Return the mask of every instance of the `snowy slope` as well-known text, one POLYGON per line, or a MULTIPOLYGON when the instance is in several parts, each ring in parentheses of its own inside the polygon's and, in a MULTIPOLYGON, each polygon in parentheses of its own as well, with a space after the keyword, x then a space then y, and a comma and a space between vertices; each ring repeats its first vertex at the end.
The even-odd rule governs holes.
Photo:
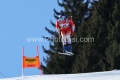
POLYGON ((40 76, 41 75, 28 76, 20 77, 10 78, 6 78, 0 79, 1 80, 120 80, 120 70, 112 70, 114 71, 100 72, 88 73, 74 74, 66 74, 52 75, 42 75, 40 76))

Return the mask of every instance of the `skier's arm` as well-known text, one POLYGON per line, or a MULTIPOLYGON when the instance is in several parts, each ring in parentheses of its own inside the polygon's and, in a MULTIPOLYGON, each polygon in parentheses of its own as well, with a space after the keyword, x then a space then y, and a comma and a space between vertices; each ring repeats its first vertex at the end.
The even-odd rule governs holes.
POLYGON ((74 25, 73 21, 69 20, 69 22, 71 26, 73 33, 75 30, 75 23, 74 25))
POLYGON ((56 29, 58 33, 59 34, 60 34, 60 30, 59 25, 57 20, 56 22, 56 29))

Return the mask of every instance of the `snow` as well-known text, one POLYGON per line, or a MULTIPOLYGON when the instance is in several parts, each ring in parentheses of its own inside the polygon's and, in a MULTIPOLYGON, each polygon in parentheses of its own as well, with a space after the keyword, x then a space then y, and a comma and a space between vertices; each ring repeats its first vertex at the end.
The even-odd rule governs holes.
POLYGON ((113 70, 111 71, 98 72, 86 73, 72 74, 61 74, 47 75, 40 75, 26 76, 21 77, 9 78, 4 78, 0 79, 1 80, 120 80, 120 70, 113 70))

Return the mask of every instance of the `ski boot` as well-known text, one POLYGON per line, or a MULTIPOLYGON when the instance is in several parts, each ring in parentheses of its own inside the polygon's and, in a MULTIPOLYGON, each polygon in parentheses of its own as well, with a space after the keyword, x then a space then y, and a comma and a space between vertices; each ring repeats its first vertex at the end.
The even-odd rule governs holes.
POLYGON ((63 45, 63 53, 66 53, 67 49, 67 45, 63 45))
POLYGON ((67 53, 71 55, 75 55, 72 53, 72 44, 68 44, 68 49, 67 53))
POLYGON ((68 51, 71 52, 72 52, 72 44, 68 44, 68 51))

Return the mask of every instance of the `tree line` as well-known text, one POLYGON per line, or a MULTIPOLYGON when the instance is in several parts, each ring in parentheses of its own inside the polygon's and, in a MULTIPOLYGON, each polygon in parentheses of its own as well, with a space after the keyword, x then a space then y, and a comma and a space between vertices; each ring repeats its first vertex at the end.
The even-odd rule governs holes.
MULTIPOLYGON (((120 0, 92 0, 94 1, 88 0, 62 0, 62 3, 59 2, 59 0, 58 1, 58 3, 59 7, 63 7, 65 9, 58 12, 55 8, 54 11, 54 17, 57 21, 59 13, 65 13, 69 19, 72 15, 72 19, 75 24, 75 35, 72 39, 76 37, 77 35, 77 39, 84 38, 94 38, 94 42, 83 42, 73 41, 73 44, 72 42, 74 56, 70 56, 60 55, 58 53, 60 50, 62 53, 62 43, 58 41, 58 42, 51 41, 50 38, 46 37, 43 38, 46 38, 49 42, 49 49, 47 49, 43 46, 44 53, 47 54, 46 58, 44 58, 44 63, 45 61, 46 65, 42 65, 43 73, 46 74, 64 74, 89 72, 102 71, 107 71, 115 69, 120 69, 120 0)), ((45 30, 54 38, 59 37, 59 36, 55 30, 51 30, 46 27, 45 26, 45 30)), ((51 20, 51 24, 55 29, 55 22, 52 22, 51 20)))

